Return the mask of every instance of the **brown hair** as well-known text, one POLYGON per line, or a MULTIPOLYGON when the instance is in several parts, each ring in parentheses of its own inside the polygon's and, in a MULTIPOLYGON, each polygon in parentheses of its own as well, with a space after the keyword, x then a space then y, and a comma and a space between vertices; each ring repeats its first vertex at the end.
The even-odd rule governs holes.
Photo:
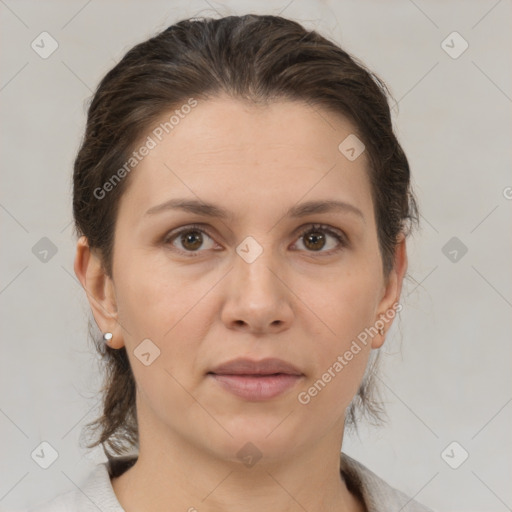
MULTIPOLYGON (((163 114, 193 97, 202 100, 225 93, 234 98, 261 103, 277 100, 300 100, 341 114, 353 123, 366 147, 380 248, 385 276, 393 267, 393 258, 399 234, 409 234, 411 221, 418 221, 417 206, 411 189, 408 161, 393 131, 387 96, 389 91, 381 80, 333 42, 291 20, 276 16, 253 14, 216 19, 185 19, 129 50, 119 63, 101 80, 89 107, 85 135, 74 164, 74 186, 73 209, 77 235, 86 235, 90 247, 99 251, 107 274, 112 277, 112 245, 119 200, 129 181, 128 175, 109 190, 108 200, 103 201, 97 192, 126 162, 136 144, 163 114)), ((105 453, 123 454, 138 446, 134 379, 125 348, 113 350, 98 339, 96 343, 104 364, 103 415, 87 426, 100 433, 89 448, 102 444, 105 453)), ((360 388, 347 412, 347 425, 354 425, 359 414, 378 420, 383 409, 371 398, 374 388, 372 381, 374 362, 373 358, 360 388)))

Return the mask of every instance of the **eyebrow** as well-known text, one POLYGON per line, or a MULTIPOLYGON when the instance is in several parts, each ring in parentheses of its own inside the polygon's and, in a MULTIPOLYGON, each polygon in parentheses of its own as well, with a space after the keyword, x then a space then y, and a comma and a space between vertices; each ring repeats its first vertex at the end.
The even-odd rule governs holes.
MULTIPOLYGON (((170 210, 182 210, 187 212, 205 216, 228 220, 233 219, 233 214, 221 207, 214 204, 194 199, 174 198, 147 210, 145 215, 152 215, 170 210)), ((317 214, 333 212, 338 212, 354 214, 365 221, 362 211, 353 205, 345 202, 332 200, 318 201, 309 201, 297 204, 291 207, 285 215, 292 218, 299 218, 313 214, 317 214)))

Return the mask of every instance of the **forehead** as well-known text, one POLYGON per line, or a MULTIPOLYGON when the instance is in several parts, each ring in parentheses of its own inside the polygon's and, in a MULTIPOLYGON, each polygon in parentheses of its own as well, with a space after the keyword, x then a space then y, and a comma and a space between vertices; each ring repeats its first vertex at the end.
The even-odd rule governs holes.
POLYGON ((224 97, 203 101, 197 100, 197 105, 169 121, 174 111, 166 112, 141 138, 142 142, 152 140, 152 150, 138 163, 131 176, 131 183, 125 195, 148 208, 173 197, 186 195, 219 203, 228 203, 233 194, 245 197, 247 206, 269 202, 296 202, 303 196, 323 195, 352 197, 362 209, 371 206, 370 186, 367 174, 367 158, 364 152, 356 159, 351 161, 340 150, 339 145, 349 137, 353 137, 356 131, 355 127, 341 115, 301 101, 282 101, 259 105, 224 97))
POLYGON ((356 128, 343 116, 315 105, 300 101, 277 101, 266 104, 257 104, 225 97, 199 101, 196 107, 180 118, 164 113, 160 121, 155 123, 156 129, 160 126, 167 129, 161 140, 156 140, 157 147, 148 156, 156 158, 172 147, 175 152, 174 157, 175 161, 182 161, 192 156, 196 159, 218 157, 228 160, 229 151, 233 151, 232 158, 249 157, 258 162, 258 157, 276 157, 280 163, 286 159, 297 161, 304 157, 307 163, 314 161, 319 163, 331 162, 339 156, 339 143, 347 136, 356 132, 356 128), (172 117, 174 123, 171 127, 165 124, 172 117))

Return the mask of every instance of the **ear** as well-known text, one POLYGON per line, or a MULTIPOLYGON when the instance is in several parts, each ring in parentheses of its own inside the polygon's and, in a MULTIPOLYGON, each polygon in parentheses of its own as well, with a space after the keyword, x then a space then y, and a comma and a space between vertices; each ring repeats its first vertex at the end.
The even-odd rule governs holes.
POLYGON ((380 348, 384 343, 387 330, 390 328, 396 313, 396 308, 400 299, 403 281, 407 268, 408 264, 405 235, 401 232, 395 251, 393 268, 390 272, 383 289, 383 295, 378 307, 375 322, 380 319, 384 322, 383 335, 377 334, 372 340, 372 348, 380 348))
POLYGON ((74 270, 77 277, 85 291, 97 325, 102 332, 111 332, 113 336, 109 343, 110 348, 121 348, 124 344, 122 330, 118 322, 117 304, 116 301, 114 284, 111 278, 106 274, 98 254, 89 248, 87 237, 83 236, 78 239, 74 264, 74 270))

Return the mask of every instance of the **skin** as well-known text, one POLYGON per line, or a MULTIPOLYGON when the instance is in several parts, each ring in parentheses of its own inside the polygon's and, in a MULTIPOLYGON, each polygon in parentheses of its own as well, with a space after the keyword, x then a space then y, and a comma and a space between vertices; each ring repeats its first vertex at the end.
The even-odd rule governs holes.
POLYGON ((113 333, 112 348, 126 347, 136 381, 140 447, 138 463, 111 483, 125 511, 234 511, 365 510, 362 504, 349 492, 339 472, 345 410, 361 384, 370 352, 383 344, 385 336, 377 335, 305 406, 297 400, 298 393, 308 389, 346 351, 360 332, 371 326, 398 302, 408 261, 403 236, 396 248, 394 268, 388 276, 383 274, 365 153, 351 162, 338 150, 339 143, 357 130, 341 115, 300 102, 286 101, 257 106, 223 96, 200 102, 136 167, 120 203, 115 233, 112 278, 105 274, 98 253, 90 250, 83 236, 78 243, 74 269, 86 292, 100 331, 113 333), (231 394, 206 375, 215 366, 237 357, 260 359, 276 356, 297 366, 304 375, 292 390, 264 402, 247 401, 231 394), (191 198, 213 203, 233 214, 228 220, 168 208, 152 215, 144 212, 173 198, 191 198), (335 211, 292 218, 285 215, 290 207, 311 200, 338 200, 351 204, 362 212, 335 211), (341 231, 349 242, 344 246, 324 230, 325 242, 310 243, 302 234, 314 222, 341 231), (160 355, 147 367, 133 354, 137 346, 148 337, 160 349, 160 355), (236 247, 249 235, 264 249, 252 264, 237 255, 236 247), (199 222, 208 232, 187 245, 179 236, 166 241, 167 234, 199 222), (251 467, 246 467, 236 453, 250 441, 263 457, 251 467))

